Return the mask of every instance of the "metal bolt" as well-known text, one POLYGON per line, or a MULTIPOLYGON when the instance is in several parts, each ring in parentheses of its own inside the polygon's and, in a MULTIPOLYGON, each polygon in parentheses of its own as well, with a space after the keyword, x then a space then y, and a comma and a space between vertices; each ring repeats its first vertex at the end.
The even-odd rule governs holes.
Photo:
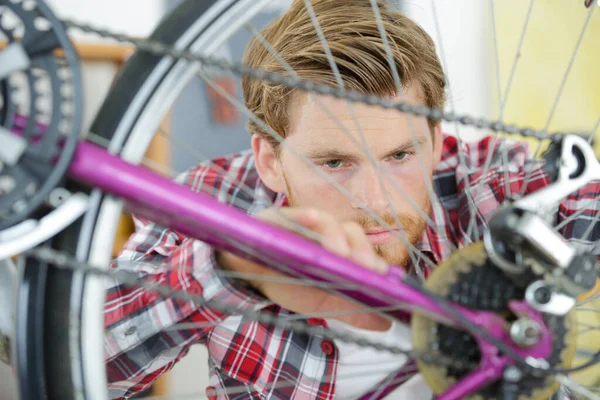
POLYGON ((520 381, 522 377, 522 373, 520 369, 518 367, 514 366, 508 366, 504 371, 504 372, 503 376, 506 381, 512 382, 516 382, 520 381))
POLYGON ((34 183, 29 183, 31 184, 27 185, 25 192, 27 196, 31 197, 35 194, 36 190, 36 184, 34 183))
POLYGON ((551 290, 547 286, 543 286, 534 291, 534 297, 535 301, 539 304, 546 304, 551 300, 552 294, 551 290))
POLYGON ((57 187, 58 188, 53 189, 48 198, 48 202, 51 206, 55 208, 61 205, 64 201, 70 197, 71 193, 67 190, 66 189, 57 187))
POLYGON ((14 178, 8 175, 3 175, 1 176, 0 177, 0 195, 6 194, 12 191, 15 187, 16 186, 14 178))
POLYGON ((550 368, 550 364, 545 360, 540 358, 535 358, 531 356, 529 356, 525 358, 526 363, 531 367, 538 369, 545 369, 543 370, 550 368))
POLYGON ((510 228, 515 228, 517 225, 519 221, 519 220, 517 216, 513 214, 509 214, 506 218, 506 225, 510 228))
POLYGON ((537 343, 540 337, 541 331, 540 327, 537 322, 528 318, 521 318, 512 323, 510 330, 510 335, 513 342, 519 346, 524 347, 529 347, 537 343))
POLYGON ((12 207, 13 211, 19 213, 26 209, 27 205, 27 203, 23 200, 19 200, 15 202, 12 207))

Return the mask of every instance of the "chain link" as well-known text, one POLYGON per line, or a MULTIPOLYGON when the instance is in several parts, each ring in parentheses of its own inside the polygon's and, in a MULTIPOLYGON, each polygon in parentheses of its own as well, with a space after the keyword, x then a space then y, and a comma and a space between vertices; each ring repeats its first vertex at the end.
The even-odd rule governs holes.
POLYGON ((366 95, 356 92, 350 92, 343 89, 314 83, 296 78, 249 67, 239 63, 233 63, 226 60, 210 57, 184 50, 178 50, 159 42, 145 39, 136 39, 124 34, 110 31, 105 29, 94 27, 90 24, 77 22, 69 19, 62 20, 66 28, 76 29, 86 33, 92 33, 104 38, 116 40, 117 42, 130 44, 143 51, 158 56, 169 56, 174 58, 200 63, 209 67, 215 67, 242 76, 243 75, 262 80, 278 85, 282 85, 292 88, 297 88, 310 93, 328 95, 349 100, 354 102, 377 106, 387 109, 395 109, 402 112, 418 116, 424 116, 433 120, 443 120, 447 122, 456 122, 466 126, 472 126, 482 129, 488 129, 495 132, 502 132, 540 139, 548 139, 556 142, 566 135, 575 135, 588 138, 591 133, 571 132, 551 132, 522 127, 512 124, 505 124, 500 121, 495 121, 458 114, 424 106, 411 105, 406 103, 383 99, 375 95, 366 95))

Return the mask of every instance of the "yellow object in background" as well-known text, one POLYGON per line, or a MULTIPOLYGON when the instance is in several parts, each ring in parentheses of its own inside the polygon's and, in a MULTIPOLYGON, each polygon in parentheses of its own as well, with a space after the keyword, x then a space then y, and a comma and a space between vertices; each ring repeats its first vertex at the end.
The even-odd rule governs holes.
MULTIPOLYGON (((547 126, 550 131, 569 131, 592 132, 600 117, 600 7, 594 6, 587 10, 580 1, 535 0, 533 4, 503 116, 505 122, 542 129, 547 126), (572 65, 570 63, 587 20, 589 20, 572 65), (564 80, 564 86, 552 117, 551 112, 564 80)), ((504 100, 511 71, 531 1, 519 0, 494 1, 500 72, 500 86, 504 100)), ((497 117, 499 112, 495 65, 491 64, 491 76, 495 77, 490 86, 492 94, 492 115, 497 117)), ((490 46, 490 58, 493 62, 493 46, 490 46)), ((535 149, 538 142, 532 141, 535 149)))
MULTIPOLYGON (((535 0, 532 9, 503 116, 505 122, 540 129, 547 128, 551 131, 592 132, 595 127, 596 154, 600 154, 600 131, 597 126, 600 116, 600 8, 595 4, 587 10, 580 1, 535 0), (587 27, 571 66, 571 60, 587 19, 587 27), (552 108, 564 81, 564 86, 555 110, 551 118, 552 108)), ((521 0, 494 1, 500 72, 500 86, 504 96, 529 7, 531 1, 521 0)), ((584 352, 595 353, 600 349, 600 298, 587 303, 577 311, 578 327, 577 349, 584 352)), ((575 379, 580 383, 592 386, 600 386, 600 365, 575 374, 575 379)), ((495 80, 490 83, 493 108, 491 115, 498 118, 499 112, 497 86, 495 80)), ((575 361, 576 366, 589 360, 590 354, 580 354, 575 361)), ((496 67, 492 62, 490 76, 496 77, 496 67)), ((589 298, 600 290, 599 284, 595 290, 584 297, 589 298)), ((530 140, 533 149, 538 149, 538 141, 530 140)), ((493 60, 493 46, 490 46, 490 54, 493 60)))

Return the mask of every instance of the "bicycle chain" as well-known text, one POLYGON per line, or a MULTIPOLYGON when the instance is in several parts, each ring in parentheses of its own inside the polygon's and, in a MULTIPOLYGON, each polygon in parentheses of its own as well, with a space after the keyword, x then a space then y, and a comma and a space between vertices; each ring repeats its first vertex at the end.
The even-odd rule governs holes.
POLYGON ((559 140, 566 135, 575 135, 587 138, 592 132, 588 134, 571 132, 551 132, 520 127, 514 124, 505 124, 500 121, 493 121, 482 118, 477 118, 462 114, 458 114, 424 106, 411 105, 406 103, 383 99, 375 95, 366 95, 356 92, 350 92, 340 88, 333 87, 265 71, 225 60, 201 55, 184 50, 178 50, 159 42, 146 39, 136 39, 124 34, 114 32, 101 28, 94 27, 90 24, 77 22, 69 19, 62 19, 65 27, 79 30, 86 33, 92 33, 104 38, 113 39, 120 43, 132 44, 138 49, 157 56, 166 56, 200 63, 210 67, 216 67, 222 70, 228 71, 240 76, 244 75, 267 81, 274 84, 282 84, 288 87, 300 89, 306 92, 332 96, 349 100, 354 102, 377 106, 387 109, 395 109, 402 112, 418 116, 424 116, 434 120, 443 120, 447 122, 456 122, 466 126, 472 126, 482 129, 489 129, 495 132, 502 132, 540 139, 548 139, 554 142, 559 140))
POLYGON ((251 310, 242 310, 234 306, 224 305, 214 301, 206 300, 201 296, 193 295, 164 286, 147 282, 137 273, 120 269, 104 269, 79 260, 63 252, 46 247, 41 247, 28 250, 25 254, 33 257, 42 262, 51 264, 57 268, 81 272, 87 274, 114 279, 125 286, 134 287, 156 292, 162 297, 192 302, 197 305, 205 306, 226 314, 239 316, 259 322, 276 326, 283 329, 288 329, 298 333, 320 337, 331 340, 339 339, 345 342, 392 353, 405 355, 412 359, 417 359, 432 363, 440 363, 446 366, 452 366, 460 368, 476 368, 475 364, 455 360, 449 357, 427 353, 420 353, 413 350, 406 350, 396 346, 389 346, 347 334, 335 332, 323 326, 309 325, 302 321, 283 320, 274 314, 262 313, 251 310))

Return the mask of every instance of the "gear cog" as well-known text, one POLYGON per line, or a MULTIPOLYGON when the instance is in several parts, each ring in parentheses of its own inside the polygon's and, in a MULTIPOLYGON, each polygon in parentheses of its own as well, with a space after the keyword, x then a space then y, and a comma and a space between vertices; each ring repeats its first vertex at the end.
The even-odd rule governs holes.
MULTIPOLYGON (((505 318, 508 324, 515 317, 508 307, 509 301, 524 299, 524 288, 493 265, 486 252, 482 241, 478 242, 457 251, 438 267, 434 271, 425 283, 426 288, 470 309, 495 312, 505 318)), ((481 358, 479 347, 474 337, 468 332, 444 325, 421 314, 413 313, 411 326, 414 351, 437 354, 455 359, 469 365, 477 364, 481 358)), ((575 354, 575 313, 571 312, 565 316, 544 315, 544 319, 552 335, 552 352, 546 360, 552 368, 569 368, 575 354)), ((420 372, 436 395, 443 393, 464 376, 472 371, 466 367, 459 368, 443 366, 418 360, 417 364, 420 372)), ((550 376, 535 376, 525 373, 518 383, 519 400, 547 400, 558 388, 559 384, 550 376)), ((498 380, 482 388, 467 399, 502 399, 502 381, 498 380)))

